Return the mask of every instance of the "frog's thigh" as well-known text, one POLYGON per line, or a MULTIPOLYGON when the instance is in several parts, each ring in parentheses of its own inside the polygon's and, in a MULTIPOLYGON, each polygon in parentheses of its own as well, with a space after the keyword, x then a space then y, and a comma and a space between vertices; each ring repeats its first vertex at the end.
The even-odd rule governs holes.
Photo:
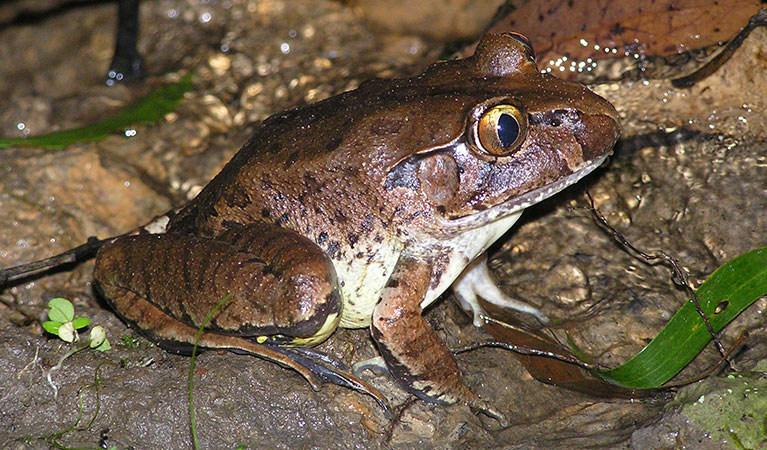
POLYGON ((545 324, 549 322, 547 316, 540 310, 526 303, 510 298, 499 289, 487 265, 487 255, 483 254, 470 263, 452 285, 455 296, 464 309, 473 313, 473 322, 475 326, 480 327, 484 324, 480 316, 487 314, 479 303, 477 296, 481 297, 491 304, 531 314, 545 324))
POLYGON ((385 289, 381 299, 374 311, 371 326, 371 333, 392 376, 405 388, 422 399, 432 402, 450 404, 463 401, 475 406, 485 405, 463 383, 461 375, 453 355, 423 318, 420 303, 428 288, 430 277, 430 270, 429 266, 411 258, 404 257, 400 260, 385 289))
POLYGON ((290 345, 311 345, 319 342, 331 334, 338 322, 342 305, 332 264, 319 247, 297 233, 268 224, 258 224, 231 230, 214 239, 180 234, 142 235, 120 239, 98 253, 94 275, 105 296, 116 311, 156 341, 173 348, 184 342, 193 342, 196 330, 218 303, 227 298, 205 329, 212 332, 253 337, 258 343, 269 342, 290 345))

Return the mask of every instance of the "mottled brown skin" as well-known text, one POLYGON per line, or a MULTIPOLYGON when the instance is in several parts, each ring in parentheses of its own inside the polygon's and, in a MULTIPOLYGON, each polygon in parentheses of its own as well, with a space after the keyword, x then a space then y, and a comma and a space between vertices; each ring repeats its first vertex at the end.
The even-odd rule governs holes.
POLYGON ((611 105, 582 86, 539 73, 530 48, 516 36, 487 35, 471 58, 434 64, 417 78, 366 81, 357 90, 270 117, 225 167, 196 198, 171 219, 165 234, 144 234, 122 239, 99 251, 94 275, 107 300, 121 316, 166 348, 179 349, 193 342, 196 327, 224 296, 233 294, 206 328, 207 347, 241 348, 254 342, 287 345, 313 345, 327 338, 336 326, 369 327, 391 374, 402 386, 426 400, 442 403, 466 402, 498 417, 499 413, 476 397, 464 384, 452 355, 421 316, 422 309, 457 279, 464 268, 509 227, 523 209, 578 179, 570 174, 593 169, 608 154, 618 135, 617 115, 611 105), (521 138, 498 154, 490 153, 472 132, 487 112, 498 105, 511 105, 522 113, 521 138), (225 345, 215 338, 226 335, 225 345))

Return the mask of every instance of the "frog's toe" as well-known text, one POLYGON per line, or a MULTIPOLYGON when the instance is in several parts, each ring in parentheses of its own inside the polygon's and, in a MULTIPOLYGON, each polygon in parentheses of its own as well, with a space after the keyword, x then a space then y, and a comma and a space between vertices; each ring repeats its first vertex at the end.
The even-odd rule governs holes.
POLYGON ((376 389, 363 380, 347 370, 345 364, 326 354, 309 349, 303 348, 291 348, 266 346, 269 348, 286 356, 309 371, 319 380, 362 392, 369 395, 374 398, 388 416, 390 413, 385 397, 376 389))
POLYGON ((511 298, 499 289, 487 265, 487 258, 484 254, 470 264, 452 285, 456 297, 464 308, 473 312, 473 322, 475 326, 481 327, 483 323, 482 316, 488 315, 479 303, 478 296, 486 301, 497 306, 531 314, 544 324, 550 323, 548 318, 541 310, 523 302, 511 298))
POLYGON ((382 356, 378 356, 358 362, 353 365, 353 373, 358 376, 365 370, 369 370, 377 375, 382 376, 387 376, 391 377, 390 373, 383 357, 382 356))
POLYGON ((503 413, 502 414, 499 410, 489 403, 476 397, 476 400, 466 403, 472 408, 478 410, 484 414, 498 421, 498 422, 503 429, 509 426, 508 421, 503 413))

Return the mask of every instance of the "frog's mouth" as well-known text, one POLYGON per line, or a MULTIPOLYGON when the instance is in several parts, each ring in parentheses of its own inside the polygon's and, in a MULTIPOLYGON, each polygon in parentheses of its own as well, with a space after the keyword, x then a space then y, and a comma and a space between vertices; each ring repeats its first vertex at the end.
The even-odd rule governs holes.
POLYGON ((513 198, 505 202, 482 211, 465 216, 452 219, 440 219, 440 224, 448 233, 460 232, 474 229, 523 211, 523 210, 548 198, 575 183, 593 171, 608 159, 609 154, 606 154, 586 164, 581 168, 569 175, 554 182, 513 198))

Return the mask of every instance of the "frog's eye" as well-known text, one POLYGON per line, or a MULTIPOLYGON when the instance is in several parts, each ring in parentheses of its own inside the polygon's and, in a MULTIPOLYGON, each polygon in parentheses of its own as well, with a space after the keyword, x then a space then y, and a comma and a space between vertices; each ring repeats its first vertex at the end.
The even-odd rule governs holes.
POLYGON ((526 117, 520 109, 510 104, 503 104, 494 106, 485 111, 473 127, 474 141, 477 146, 489 154, 496 156, 506 156, 517 150, 526 137, 527 125, 526 117))
POLYGON ((531 60, 535 61, 535 53, 531 43, 527 37, 522 34, 515 32, 506 32, 508 33, 503 33, 503 35, 516 41, 523 45, 527 54, 531 60))

